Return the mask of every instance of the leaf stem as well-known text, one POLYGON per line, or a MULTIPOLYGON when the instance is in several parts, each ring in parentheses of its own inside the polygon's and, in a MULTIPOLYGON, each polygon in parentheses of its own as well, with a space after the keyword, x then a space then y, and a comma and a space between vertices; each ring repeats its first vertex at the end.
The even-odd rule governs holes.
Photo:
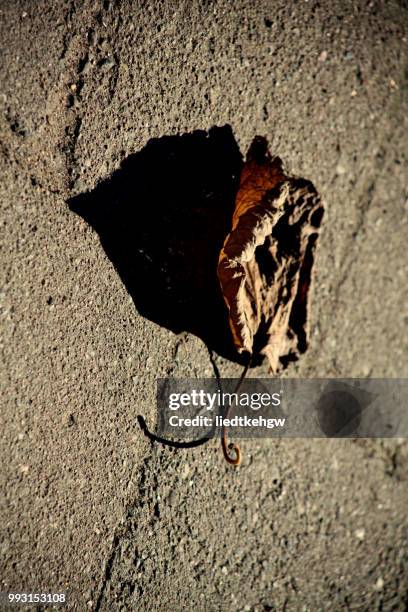
MULTIPOLYGON (((224 420, 227 419, 231 408, 231 403, 226 409, 223 416, 222 434, 221 443, 223 454, 225 459, 229 464, 237 466, 241 464, 241 452, 240 448, 237 444, 232 442, 228 444, 227 433, 226 427, 224 424, 224 420), (232 450, 235 456, 230 455, 232 450)), ((236 387, 234 393, 238 393, 238 392, 249 369, 252 360, 252 356, 250 355, 247 363, 244 368, 236 387)))

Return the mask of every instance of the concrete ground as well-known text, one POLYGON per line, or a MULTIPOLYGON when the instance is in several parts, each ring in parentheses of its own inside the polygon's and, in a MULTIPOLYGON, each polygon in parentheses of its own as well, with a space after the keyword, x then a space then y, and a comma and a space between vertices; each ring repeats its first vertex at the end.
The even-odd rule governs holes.
MULTIPOLYGON (((174 450, 151 443, 138 426, 137 415, 143 415, 151 429, 155 423, 155 382, 158 376, 199 377, 215 375, 206 345, 179 319, 180 329, 162 324, 163 309, 139 307, 150 290, 144 281, 130 294, 92 227, 70 209, 67 201, 105 180, 130 154, 142 151, 150 139, 181 134, 228 125, 231 155, 235 145, 244 153, 255 134, 265 135, 292 173, 311 179, 326 200, 327 210, 317 261, 310 350, 284 374, 297 377, 407 377, 407 249, 408 5, 404 0, 204 1, 1 0, 0 120, 2 227, 2 299, 1 590, 68 591, 69 610, 201 610, 205 611, 328 610, 405 610, 408 604, 407 573, 408 446, 406 440, 248 440, 243 443, 244 463, 236 470, 225 464, 216 441, 195 450, 174 450)), ((220 354, 214 358, 222 376, 238 376, 242 367, 220 354)), ((159 184, 165 172, 165 159, 159 158, 151 185, 159 184)), ((197 177, 206 187, 209 177, 197 167, 197 177)), ((266 366, 260 366, 250 376, 267 376, 266 366)), ((155 207, 145 188, 143 207, 155 207)), ((163 212, 159 205, 155 222, 160 229, 163 212)), ((145 229, 153 242, 155 224, 145 229)))

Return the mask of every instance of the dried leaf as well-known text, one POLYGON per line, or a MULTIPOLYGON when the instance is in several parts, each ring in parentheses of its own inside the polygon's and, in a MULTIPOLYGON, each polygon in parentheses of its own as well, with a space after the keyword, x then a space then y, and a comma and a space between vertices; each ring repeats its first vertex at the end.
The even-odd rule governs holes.
POLYGON ((290 361, 296 360, 307 348, 308 297, 317 238, 323 214, 323 204, 313 184, 305 179, 286 176, 280 158, 270 156, 266 139, 256 136, 250 147, 242 171, 232 222, 232 229, 226 238, 219 258, 218 275, 224 299, 229 311, 229 322, 236 348, 241 353, 247 352, 251 355, 267 355, 273 374, 278 373, 290 361))

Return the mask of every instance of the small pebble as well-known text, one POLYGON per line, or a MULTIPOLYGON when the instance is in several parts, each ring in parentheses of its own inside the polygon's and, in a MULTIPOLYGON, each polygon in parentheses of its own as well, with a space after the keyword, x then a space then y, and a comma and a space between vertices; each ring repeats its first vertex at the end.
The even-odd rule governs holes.
POLYGON ((384 581, 382 577, 379 577, 376 582, 375 586, 376 590, 382 590, 384 586, 384 581))
POLYGON ((365 529, 363 528, 359 529, 358 528, 355 532, 355 535, 358 540, 363 541, 365 537, 365 529))
POLYGON ((336 174, 340 176, 344 175, 346 172, 346 168, 340 163, 338 163, 336 167, 336 174))
POLYGON ((181 473, 181 477, 184 479, 186 479, 188 476, 190 472, 190 468, 188 464, 186 463, 183 468, 182 472, 181 473))
POLYGON ((108 71, 112 69, 115 65, 115 62, 111 59, 107 58, 103 60, 102 60, 99 65, 102 70, 107 72, 108 71))

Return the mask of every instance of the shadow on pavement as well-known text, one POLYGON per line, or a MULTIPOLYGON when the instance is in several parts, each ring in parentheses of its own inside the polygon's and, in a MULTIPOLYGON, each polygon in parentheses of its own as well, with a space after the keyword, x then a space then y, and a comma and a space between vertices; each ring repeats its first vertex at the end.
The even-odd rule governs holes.
POLYGON ((140 152, 131 155, 122 162, 121 167, 90 192, 82 194, 68 201, 70 209, 79 215, 97 231, 104 249, 130 294, 139 313, 154 322, 176 333, 184 331, 192 333, 201 338, 210 350, 239 363, 243 362, 233 345, 226 312, 217 277, 217 265, 219 253, 230 227, 233 206, 242 165, 242 157, 229 125, 202 131, 150 140, 140 152))

